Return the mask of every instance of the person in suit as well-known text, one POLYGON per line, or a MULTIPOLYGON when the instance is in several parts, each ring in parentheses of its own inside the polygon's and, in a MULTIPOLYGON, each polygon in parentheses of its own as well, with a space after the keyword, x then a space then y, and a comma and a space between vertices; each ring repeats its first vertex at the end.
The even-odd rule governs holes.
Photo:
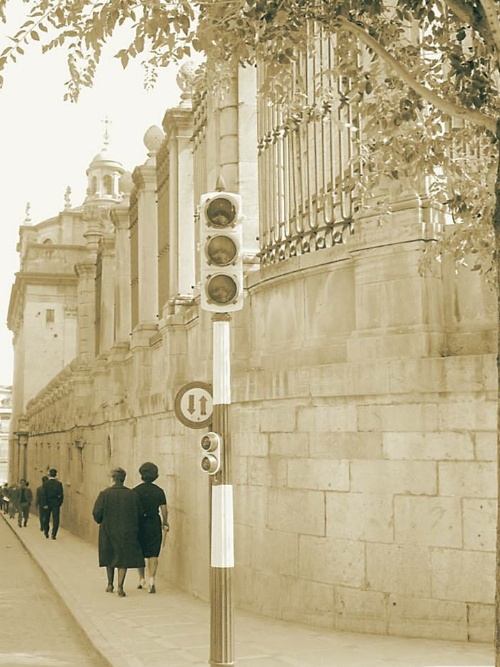
POLYGON ((54 541, 57 536, 60 519, 60 508, 63 503, 64 497, 64 492, 62 483, 57 478, 57 469, 50 468, 48 478, 42 488, 42 507, 44 511, 44 534, 47 539, 49 536, 51 517, 52 519, 51 537, 54 541))
POLYGON ((20 486, 18 492, 18 527, 26 527, 28 522, 30 506, 31 506, 33 498, 33 493, 29 487, 29 483, 24 479, 20 479, 20 486))
POLYGON ((41 479, 41 485, 36 489, 35 496, 35 507, 38 513, 40 529, 42 531, 44 531, 45 523, 44 516, 45 518, 45 511, 43 508, 43 498, 42 494, 44 483, 48 480, 48 476, 44 475, 41 479))
POLYGON ((139 539, 139 521, 143 511, 138 495, 131 489, 125 486, 126 471, 121 468, 116 468, 111 471, 112 485, 99 493, 94 505, 92 514, 94 519, 99 525, 98 550, 99 567, 106 567, 107 577, 107 585, 106 592, 113 592, 115 568, 118 574, 118 587, 117 592, 119 597, 125 597, 124 584, 127 568, 144 568, 144 560, 139 539))

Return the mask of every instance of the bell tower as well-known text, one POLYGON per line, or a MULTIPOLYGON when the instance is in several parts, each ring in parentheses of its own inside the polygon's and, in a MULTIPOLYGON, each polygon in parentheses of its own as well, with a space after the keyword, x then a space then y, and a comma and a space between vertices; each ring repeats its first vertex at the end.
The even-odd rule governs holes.
POLYGON ((86 172, 88 180, 87 187, 87 192, 85 203, 90 203, 102 201, 117 202, 121 201, 122 197, 119 186, 119 181, 121 176, 125 171, 121 163, 114 159, 110 155, 108 151, 109 141, 109 132, 108 128, 110 121, 106 117, 103 122, 105 123, 105 129, 103 145, 102 149, 92 160, 86 172))

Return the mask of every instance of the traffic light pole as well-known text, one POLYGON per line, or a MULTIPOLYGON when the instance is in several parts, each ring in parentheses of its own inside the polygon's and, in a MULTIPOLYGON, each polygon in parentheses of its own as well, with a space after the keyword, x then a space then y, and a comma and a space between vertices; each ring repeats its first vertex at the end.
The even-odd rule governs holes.
POLYGON ((213 430, 220 435, 222 444, 221 470, 211 477, 212 508, 211 513, 211 546, 210 589, 211 611, 210 638, 210 664, 214 667, 230 667, 234 665, 234 613, 233 590, 234 552, 233 491, 231 481, 231 445, 228 419, 231 400, 230 371, 230 314, 214 313, 212 317, 213 329, 213 430))

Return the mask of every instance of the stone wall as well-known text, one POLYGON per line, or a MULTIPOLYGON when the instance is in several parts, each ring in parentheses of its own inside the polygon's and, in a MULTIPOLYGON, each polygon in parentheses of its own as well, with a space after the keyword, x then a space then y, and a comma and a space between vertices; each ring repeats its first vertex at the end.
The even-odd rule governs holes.
MULTIPOLYGON (((421 276, 418 265, 425 245, 417 206, 410 202, 385 226, 371 219, 360 225, 348 244, 297 257, 248 274, 245 308, 232 319, 233 395, 229 418, 233 444, 237 605, 267 615, 344 630, 468 641, 492 641, 495 564, 497 383, 495 363, 496 330, 495 301, 480 277, 465 270, 458 276, 447 264, 421 276)), ((206 600, 208 593, 208 479, 198 468, 199 431, 186 429, 173 415, 174 395, 187 381, 211 381, 211 318, 193 303, 162 319, 153 335, 145 332, 92 362, 73 363, 30 403, 29 469, 33 478, 49 464, 59 468, 68 493, 61 517, 64 526, 95 542, 97 533, 91 519, 92 504, 114 464, 124 466, 131 486, 139 482, 137 469, 144 460, 155 460, 161 471, 159 482, 167 491, 172 526, 160 571, 173 583, 206 600)))

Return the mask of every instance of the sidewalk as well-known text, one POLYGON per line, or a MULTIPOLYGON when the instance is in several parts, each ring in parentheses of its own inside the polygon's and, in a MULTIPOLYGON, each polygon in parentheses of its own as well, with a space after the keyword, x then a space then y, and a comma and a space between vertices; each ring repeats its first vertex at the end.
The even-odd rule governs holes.
MULTIPOLYGON (((158 579, 156 596, 136 589, 136 572, 129 571, 125 584, 126 598, 105 592, 105 572, 97 566, 97 549, 61 528, 56 541, 47 540, 39 530, 37 518, 32 516, 27 528, 18 528, 16 521, 0 515, 17 535, 33 558, 38 563, 94 646, 113 667, 206 667, 209 659, 209 605, 171 588, 158 579)), ((420 640, 337 632, 288 623, 237 611, 235 617, 235 659, 237 667, 410 667, 492 667, 494 663, 493 647, 489 645, 442 641, 420 640)))

